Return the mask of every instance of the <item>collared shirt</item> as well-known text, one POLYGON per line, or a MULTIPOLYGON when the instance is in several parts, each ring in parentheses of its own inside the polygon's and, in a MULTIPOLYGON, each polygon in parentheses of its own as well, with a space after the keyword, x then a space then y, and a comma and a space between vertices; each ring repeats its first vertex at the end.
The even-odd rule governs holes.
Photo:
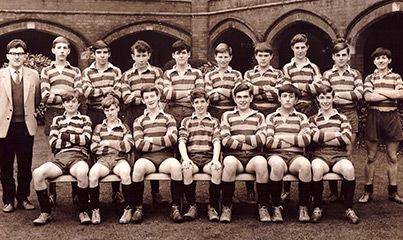
POLYGON ((18 69, 15 69, 10 66, 7 68, 9 68, 10 74, 11 75, 14 82, 17 83, 21 82, 22 78, 22 67, 18 69), (20 79, 17 79, 17 75, 19 78, 20 79), (18 71, 18 75, 17 74, 18 71))
POLYGON ((172 146, 177 142, 178 136, 175 119, 172 115, 166 113, 161 109, 155 119, 150 118, 149 113, 145 110, 144 114, 138 117, 134 122, 133 132, 136 150, 143 152, 154 152, 159 151, 172 146), (153 141, 146 141, 144 138, 147 137, 151 137, 153 141))
POLYGON ((213 146, 215 142, 220 141, 220 127, 218 119, 212 117, 209 112, 202 120, 198 118, 195 112, 190 116, 186 117, 182 120, 181 125, 179 131, 179 138, 178 142, 183 142, 186 144, 188 153, 201 153, 206 154, 213 155, 213 146))
POLYGON ((316 143, 313 148, 328 147, 340 147, 344 148, 351 143, 352 134, 351 127, 348 119, 345 115, 341 114, 335 109, 333 109, 333 113, 327 119, 319 109, 318 114, 311 116, 309 120, 310 124, 311 131, 312 137, 312 141, 316 143), (335 132, 338 132, 342 135, 338 137, 333 137, 335 132))
POLYGON ((266 119, 267 129, 267 136, 266 147, 269 149, 274 149, 278 151, 286 151, 303 152, 303 147, 308 146, 311 139, 308 118, 302 113, 298 112, 294 109, 292 113, 287 117, 282 116, 281 112, 279 107, 276 111, 268 115, 266 119))
POLYGON ((240 114, 237 108, 232 111, 228 111, 222 114, 221 130, 221 134, 222 144, 224 149, 231 150, 251 150, 260 149, 265 143, 266 134, 265 131, 266 125, 264 115, 258 111, 252 110, 250 114, 244 118, 240 114), (237 135, 242 135, 245 137, 245 141, 240 141, 237 139, 237 135))
POLYGON ((97 125, 94 130, 92 137, 92 142, 90 147, 92 152, 97 155, 103 155, 101 156, 110 155, 114 155, 127 156, 127 154, 131 149, 134 145, 134 141, 130 129, 126 124, 122 124, 121 120, 118 118, 119 124, 113 127, 114 128, 109 128, 107 124, 107 118, 102 123, 97 125), (104 140, 116 143, 112 145, 105 145, 100 142, 104 140))
POLYGON ((254 97, 253 102, 258 109, 258 110, 278 107, 278 89, 282 86, 283 76, 282 70, 274 69, 271 65, 265 72, 261 73, 257 65, 252 69, 247 71, 244 77, 245 81, 252 83, 253 87, 253 93, 254 97))
POLYGON ((283 84, 296 84, 301 91, 302 95, 299 100, 303 102, 310 102, 313 100, 316 93, 321 84, 320 80, 321 74, 318 66, 310 61, 307 57, 306 62, 300 70, 296 65, 295 58, 292 58, 290 63, 288 63, 283 67, 284 79, 283 84), (313 78, 317 75, 318 77, 313 78))
POLYGON ((134 63, 132 68, 123 73, 121 80, 121 88, 122 98, 125 104, 133 103, 136 105, 142 104, 141 100, 140 91, 141 88, 146 85, 154 85, 162 91, 163 85, 163 73, 161 69, 157 67, 153 66, 149 64, 144 72, 140 72, 134 63))
POLYGON ((224 90, 220 93, 216 92, 210 94, 211 105, 223 110, 230 110, 234 108, 235 104, 232 98, 231 92, 235 85, 237 83, 242 81, 242 75, 238 70, 234 70, 229 65, 227 69, 221 77, 218 67, 216 69, 207 73, 204 80, 206 91, 210 91, 213 89, 221 88, 224 90))
POLYGON ((67 114, 66 111, 63 115, 55 117, 50 128, 49 143, 53 152, 55 153, 69 151, 80 151, 87 155, 88 151, 88 147, 90 143, 91 135, 92 131, 91 126, 91 121, 89 117, 85 115, 81 115, 78 111, 77 115, 67 118, 67 114))
POLYGON ((59 108, 63 108, 62 103, 62 99, 60 94, 55 94, 51 91, 54 90, 72 91, 75 89, 82 93, 82 89, 81 72, 79 68, 71 66, 67 61, 66 65, 61 73, 58 70, 55 65, 55 62, 52 62, 51 65, 42 69, 41 78, 41 92, 42 100, 46 103, 47 107, 59 108))
MULTIPOLYGON (((403 83, 402 78, 399 74, 392 72, 391 68, 386 75, 382 76, 379 75, 379 71, 376 69, 373 74, 367 76, 364 82, 364 94, 372 93, 376 90, 403 90, 403 83)), ((369 109, 375 109, 381 111, 392 111, 397 109, 397 100, 391 99, 381 100, 383 101, 373 102, 369 102, 369 109)))
POLYGON ((185 92, 195 88, 204 88, 204 83, 203 76, 201 71, 193 68, 189 65, 186 71, 183 75, 179 74, 175 65, 172 69, 165 71, 164 76, 164 88, 163 92, 164 96, 167 100, 172 102, 178 105, 188 107, 192 107, 190 99, 190 95, 179 99, 178 100, 177 95, 178 92, 185 92))
POLYGON ((88 68, 84 69, 82 79, 84 96, 89 99, 89 104, 93 107, 98 109, 102 109, 101 104, 102 100, 104 99, 107 94, 113 91, 115 85, 119 82, 121 75, 121 70, 110 63, 108 63, 108 67, 101 73, 96 67, 96 63, 94 61, 88 68))
POLYGON ((352 69, 348 64, 346 70, 342 73, 339 72, 335 65, 331 69, 326 71, 323 75, 323 79, 322 84, 331 86, 335 93, 341 92, 345 93, 346 92, 350 94, 351 104, 344 105, 344 107, 350 107, 348 106, 354 107, 357 101, 361 99, 363 95, 363 83, 362 78, 360 72, 354 69, 352 69))

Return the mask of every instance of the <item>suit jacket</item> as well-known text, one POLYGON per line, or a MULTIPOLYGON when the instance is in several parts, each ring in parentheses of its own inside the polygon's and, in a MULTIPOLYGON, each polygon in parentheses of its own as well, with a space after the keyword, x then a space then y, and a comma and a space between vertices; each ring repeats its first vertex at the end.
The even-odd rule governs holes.
MULTIPOLYGON (((23 66, 22 71, 23 86, 24 102, 24 107, 25 121, 28 131, 31 136, 35 135, 37 128, 37 121, 35 115, 35 111, 40 102, 40 84, 39 75, 37 71, 23 66)), ((9 68, 0 69, 0 138, 6 138, 8 130, 12 117, 13 109, 12 97, 11 76, 9 68)))

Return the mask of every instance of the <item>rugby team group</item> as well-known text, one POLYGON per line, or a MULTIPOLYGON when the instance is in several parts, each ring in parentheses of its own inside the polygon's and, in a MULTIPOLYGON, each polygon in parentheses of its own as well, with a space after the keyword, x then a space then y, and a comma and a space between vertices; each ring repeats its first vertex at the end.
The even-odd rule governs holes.
MULTIPOLYGON (((306 57, 309 46, 306 34, 296 34, 290 43, 294 56, 280 71, 272 67, 273 49, 267 42, 256 43, 253 50, 257 65, 242 76, 240 72, 231 68, 232 48, 225 43, 218 44, 215 49, 216 68, 204 75, 188 63, 191 54, 189 45, 180 39, 172 44, 172 57, 175 61, 173 68, 164 72, 149 63, 152 52, 150 45, 140 39, 131 46, 131 56, 134 61, 133 67, 122 74, 120 69, 108 62, 111 52, 107 42, 97 40, 91 47, 95 61, 82 72, 68 63, 67 58, 70 52, 70 42, 60 35, 51 43, 55 61, 43 69, 40 76, 36 71, 23 66, 28 48, 22 39, 14 39, 7 46, 8 67, 0 69, 0 103, 0 156, 4 211, 9 214, 15 210, 14 201, 16 197, 19 209, 32 210, 36 207, 28 201, 32 177, 41 210, 40 216, 32 222, 36 225, 43 225, 50 221, 55 196, 48 194, 48 180, 69 173, 77 179, 77 185, 73 187, 74 200, 78 204, 80 224, 101 224, 99 179, 113 172, 121 178, 122 197, 119 183, 112 186, 112 198, 126 207, 118 223, 141 223, 144 217, 143 200, 145 175, 155 172, 170 174, 171 180, 171 219, 175 222, 191 221, 197 218, 196 183, 191 176, 198 172, 210 173, 208 215, 210 221, 231 222, 236 173, 248 172, 255 175, 259 219, 263 222, 283 222, 281 201, 289 198, 290 185, 282 182, 284 175, 290 173, 298 178, 299 222, 319 222, 322 216, 323 175, 333 171, 343 176, 340 197, 337 190, 337 182, 330 180, 331 195, 325 198, 330 201, 342 199, 347 220, 354 224, 360 221, 352 207, 356 183, 354 167, 350 160, 358 132, 357 102, 362 99, 369 103, 365 137, 367 144, 367 158, 365 166, 365 191, 357 202, 366 203, 371 200, 375 170, 374 166, 379 142, 386 144, 389 200, 402 204, 403 200, 397 193, 397 153, 402 133, 397 101, 403 98, 403 84, 401 76, 389 68, 392 58, 391 50, 383 48, 374 49, 372 57, 376 70, 363 81, 360 72, 349 66, 350 48, 344 39, 335 40, 332 50, 333 67, 322 74, 317 65, 306 57), (45 134, 49 136, 49 145, 54 157, 31 172, 33 140, 36 130, 36 109, 40 102, 46 104, 45 121, 45 134), (16 154, 18 165, 18 189, 13 179, 13 162, 16 154), (189 205, 187 213, 182 214, 179 205, 184 194, 189 205), (79 112, 81 103, 88 103, 85 116, 79 112), (132 152, 135 156, 134 164, 127 159, 132 152), (313 201, 313 211, 309 213, 308 204, 313 201)), ((155 203, 164 201, 158 190, 158 181, 152 184, 152 196, 155 203)), ((254 199, 254 183, 247 185, 247 199, 254 199)))

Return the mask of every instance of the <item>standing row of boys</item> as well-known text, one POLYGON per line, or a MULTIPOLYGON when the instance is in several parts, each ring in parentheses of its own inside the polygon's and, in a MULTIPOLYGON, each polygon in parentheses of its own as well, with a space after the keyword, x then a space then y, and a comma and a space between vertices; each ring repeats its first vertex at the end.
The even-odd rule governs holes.
MULTIPOLYGON (((141 223, 143 216, 144 175, 157 171, 170 174, 172 200, 171 215, 172 221, 194 220, 198 214, 195 199, 195 182, 191 179, 194 173, 201 171, 211 174, 208 216, 211 221, 230 222, 236 174, 242 172, 255 173, 260 222, 283 222, 281 198, 289 196, 289 186, 282 197, 282 178, 288 172, 299 178, 299 222, 319 222, 322 212, 323 175, 330 171, 343 175, 342 190, 347 219, 352 223, 358 223, 358 217, 352 208, 355 185, 354 166, 348 159, 353 148, 358 130, 357 101, 364 97, 370 106, 366 134, 368 146, 368 157, 365 174, 365 191, 359 202, 369 202, 373 191, 374 163, 379 140, 385 141, 388 155, 389 199, 399 203, 403 203, 397 192, 397 151, 402 134, 396 99, 403 99, 403 83, 401 77, 388 68, 391 58, 390 50, 377 48, 372 55, 376 69, 363 83, 359 72, 349 67, 350 51, 344 40, 336 42, 333 49, 334 67, 321 76, 319 68, 305 57, 309 47, 305 34, 298 34, 290 42, 295 57, 280 71, 269 65, 274 53, 269 43, 255 44, 255 57, 259 65, 246 72, 243 80, 240 72, 229 68, 233 50, 226 44, 218 44, 215 54, 218 67, 203 78, 202 73, 189 65, 190 47, 181 40, 172 44, 172 56, 177 64, 162 75, 162 70, 150 65, 151 47, 143 41, 137 41, 132 47, 133 68, 121 74, 120 70, 109 63, 110 49, 106 43, 99 41, 93 46, 95 62, 81 74, 78 68, 70 66, 66 59, 70 51, 69 42, 61 36, 54 40, 52 48, 56 61, 42 71, 40 84, 42 97, 47 106, 45 131, 49 136, 49 143, 56 157, 33 171, 34 183, 42 213, 33 223, 42 225, 51 220, 51 206, 47 190, 46 180, 68 173, 77 178, 80 223, 101 223, 98 179, 112 172, 120 176, 125 207, 120 223, 141 223), (125 124, 118 118, 119 98, 128 106, 125 124), (88 117, 78 112, 82 94, 89 100, 88 117), (189 204, 189 211, 182 216, 179 207, 180 197, 184 192, 189 204), (126 158, 134 145, 137 159, 132 170, 126 158), (307 207, 310 195, 314 196, 314 210, 310 215, 307 207), (89 169, 89 147, 97 162, 89 169), (222 215, 218 215, 220 191, 222 191, 222 215), (88 195, 91 201, 92 217, 88 214, 88 195), (174 158, 178 142, 180 160, 174 158), (270 193, 271 197, 272 215, 268 210, 270 193), (168 103, 163 111, 161 101, 168 103)), ((7 47, 10 64, 10 80, 18 85, 14 72, 21 69, 22 63, 14 61, 25 57, 26 45, 20 40, 13 40, 7 47)), ((12 212, 14 208, 14 196, 3 194, 4 212, 12 212)), ((28 202, 27 195, 17 199, 21 208, 29 210, 35 207, 28 202)), ((17 118, 19 113, 14 110, 12 119, 17 118)))

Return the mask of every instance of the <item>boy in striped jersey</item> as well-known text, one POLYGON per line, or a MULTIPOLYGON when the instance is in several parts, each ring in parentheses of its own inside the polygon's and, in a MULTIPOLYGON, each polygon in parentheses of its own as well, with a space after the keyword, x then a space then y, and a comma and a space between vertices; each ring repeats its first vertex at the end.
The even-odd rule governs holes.
POLYGON ((190 94, 192 104, 195 110, 192 116, 183 119, 179 132, 179 150, 182 157, 182 170, 184 178, 184 190, 189 206, 189 211, 184 214, 184 219, 190 221, 195 219, 197 215, 197 208, 195 200, 196 190, 196 182, 193 181, 192 175, 200 171, 210 174, 211 178, 209 190, 210 194, 210 203, 208 206, 208 216, 210 221, 219 221, 218 213, 221 177, 222 173, 220 158, 221 143, 220 140, 220 128, 218 119, 213 117, 207 111, 209 104, 209 98, 206 90, 201 88, 197 88, 192 90, 190 94))
POLYGON ((259 219, 263 222, 270 222, 271 219, 267 209, 269 188, 268 190, 268 171, 267 162, 262 153, 261 150, 265 143, 266 135, 265 130, 266 126, 263 114, 249 107, 253 99, 252 89, 246 83, 240 83, 234 88, 233 92, 234 100, 237 106, 233 111, 227 111, 222 115, 221 130, 221 140, 222 138, 224 161, 223 159, 222 191, 222 198, 223 210, 220 218, 220 222, 227 223, 231 221, 232 213, 232 198, 234 194, 236 174, 242 172, 254 173, 256 176, 256 181, 258 197, 259 219))
MULTIPOLYGON (((82 76, 83 90, 84 95, 88 100, 88 104, 87 115, 91 118, 92 124, 92 129, 94 129, 96 125, 101 124, 106 117, 102 108, 102 100, 109 94, 113 93, 114 86, 117 84, 121 76, 121 70, 113 65, 108 61, 111 54, 109 45, 104 40, 97 40, 91 47, 95 60, 88 68, 84 69, 82 76)), ((112 182, 112 201, 120 204, 125 202, 119 190, 120 183, 116 182, 112 182)), ((90 159, 94 162, 93 158, 90 159)))
POLYGON ((283 78, 283 73, 279 70, 272 67, 270 63, 273 56, 273 49, 271 45, 265 42, 260 42, 255 45, 254 52, 258 65, 253 68, 245 73, 244 80, 250 83, 252 87, 253 91, 254 98, 252 103, 255 108, 266 116, 271 113, 275 111, 278 107, 278 88, 282 85, 280 85, 283 78))
POLYGON ((125 201, 125 209, 120 221, 124 223, 129 222, 131 218, 129 211, 132 199, 131 178, 131 168, 128 162, 128 154, 131 150, 134 144, 132 134, 128 126, 121 121, 118 117, 119 107, 119 100, 111 95, 107 95, 101 102, 106 118, 102 123, 97 125, 95 128, 92 136, 91 151, 96 157, 96 162, 91 168, 89 172, 89 192, 92 210, 92 216, 91 220, 93 224, 99 224, 101 220, 99 205, 99 196, 100 190, 98 180, 112 172, 120 177, 121 179, 123 194, 125 201))
POLYGON ((267 137, 266 146, 270 153, 268 160, 268 164, 271 170, 270 177, 270 187, 273 210, 273 214, 272 218, 273 222, 283 222, 282 213, 282 207, 280 204, 280 200, 283 176, 288 172, 298 177, 299 181, 299 222, 308 222, 310 219, 307 207, 310 193, 309 186, 312 178, 310 161, 302 155, 305 153, 303 148, 309 145, 311 139, 308 119, 305 114, 296 111, 294 107, 298 99, 299 91, 294 85, 286 84, 279 88, 279 95, 280 107, 273 113, 268 115, 266 119, 267 127, 267 137))
MULTIPOLYGON (((287 83, 292 84, 300 90, 301 94, 295 106, 296 111, 300 112, 309 117, 317 113, 317 107, 313 100, 314 100, 317 90, 321 84, 321 75, 319 67, 308 59, 306 55, 309 49, 308 39, 305 34, 296 34, 291 40, 290 44, 294 55, 290 63, 288 63, 283 67, 284 79, 284 84, 287 83)), ((284 182, 284 192, 281 197, 283 201, 289 199, 291 182, 284 182)))
POLYGON ((347 147, 351 142, 352 137, 351 126, 347 117, 332 107, 335 99, 335 91, 329 86, 325 85, 318 89, 318 94, 317 99, 320 108, 318 114, 310 117, 310 126, 312 133, 312 139, 313 143, 312 150, 312 169, 313 179, 312 186, 314 201, 314 209, 311 216, 311 221, 318 224, 322 215, 323 175, 330 171, 343 175, 342 187, 344 198, 344 204, 346 216, 349 222, 355 224, 360 221, 352 208, 355 189, 355 173, 353 164, 348 159, 347 147))
MULTIPOLYGON (((71 66, 67 60, 67 58, 71 50, 69 41, 64 37, 60 36, 55 38, 52 44, 52 52, 55 56, 55 61, 51 63, 51 65, 42 69, 41 75, 41 92, 42 100, 45 104, 46 108, 45 117, 45 126, 44 131, 47 136, 50 132, 50 126, 52 123, 54 117, 62 115, 65 110, 62 104, 62 96, 68 91, 78 90, 78 91, 82 92, 81 72, 79 68, 71 66)), ((72 185, 72 195, 73 203, 77 204, 77 187, 74 182, 72 185)), ((56 193, 55 184, 50 184, 51 192, 56 193)), ((56 195, 51 196, 52 201, 56 201, 56 195)))
POLYGON ((361 203, 366 203, 371 200, 371 196, 373 192, 373 184, 375 172, 375 162, 379 141, 383 141, 386 145, 387 159, 388 161, 387 170, 389 182, 388 188, 389 200, 403 204, 403 198, 398 195, 397 190, 397 177, 398 161, 397 152, 400 142, 403 138, 401 123, 397 103, 397 99, 403 99, 403 83, 402 78, 399 74, 392 72, 388 65, 392 62, 392 54, 390 50, 383 48, 378 48, 371 54, 376 69, 374 73, 366 77, 364 84, 364 98, 369 104, 368 114, 366 127, 367 161, 365 168, 365 191, 358 201, 361 203))
MULTIPOLYGON (((347 116, 350 122, 352 129, 352 133, 351 144, 346 145, 348 157, 351 155, 356 143, 356 138, 358 131, 358 125, 357 102, 362 98, 363 90, 363 84, 360 72, 350 67, 348 63, 351 57, 349 47, 344 39, 339 39, 334 42, 332 53, 332 57, 334 61, 334 65, 332 69, 326 71, 323 75, 323 83, 332 87, 335 96, 333 100, 334 106, 338 112, 347 116)), ((331 194, 323 200, 326 202, 333 202, 338 200, 337 181, 329 181, 329 183, 331 194)))
POLYGON ((137 118, 134 123, 134 136, 135 146, 139 155, 139 159, 135 162, 132 176, 134 193, 134 204, 135 211, 132 216, 131 221, 134 223, 140 223, 143 218, 143 209, 144 175, 158 171, 162 173, 170 174, 171 178, 171 188, 172 204, 170 217, 175 222, 182 222, 183 218, 179 210, 180 198, 182 194, 182 171, 180 162, 174 158, 172 148, 176 143, 178 134, 174 117, 166 113, 161 109, 159 104, 160 98, 160 91, 154 86, 148 85, 141 88, 141 94, 142 100, 146 107, 144 114, 137 118))
POLYGON ((39 217, 33 221, 35 225, 42 225, 51 220, 51 207, 47 190, 46 180, 58 177, 63 174, 70 174, 76 178, 78 183, 78 195, 79 217, 81 224, 86 224, 92 222, 88 214, 88 173, 89 169, 88 162, 88 152, 91 136, 91 122, 88 116, 82 115, 77 111, 80 105, 81 93, 76 90, 65 92, 62 96, 62 105, 64 106, 65 112, 60 116, 55 117, 50 128, 50 136, 49 143, 54 154, 54 158, 37 168, 33 171, 34 187, 38 196, 38 200, 41 208, 41 213, 39 217))
MULTIPOLYGON (((127 117, 126 122, 131 130, 133 130, 133 123, 136 118, 144 114, 144 111, 146 107, 141 100, 141 88, 146 85, 155 85, 162 93, 163 85, 163 73, 160 68, 150 65, 149 61, 152 53, 152 48, 148 43, 142 40, 137 40, 131 47, 131 55, 134 63, 132 68, 123 73, 120 83, 121 95, 123 102, 127 107, 127 117)), ((167 200, 163 198, 159 191, 159 181, 151 180, 151 188, 153 203, 162 204, 168 204, 167 200)))
POLYGON ((242 74, 238 71, 231 68, 229 64, 232 59, 232 48, 225 43, 219 43, 215 49, 215 59, 217 63, 218 67, 214 70, 206 74, 205 79, 205 87, 209 94, 210 103, 209 106, 209 111, 214 118, 221 119, 222 114, 226 111, 232 110, 236 106, 231 95, 233 89, 236 83, 242 81, 242 74))
POLYGON ((188 62, 191 55, 190 46, 182 40, 178 40, 172 44, 172 57, 175 61, 175 64, 172 69, 165 71, 163 85, 163 95, 169 103, 166 108, 166 112, 174 116, 178 129, 182 120, 193 113, 193 108, 190 99, 190 91, 194 88, 200 87, 204 89, 204 82, 202 74, 200 70, 192 68, 188 62))

